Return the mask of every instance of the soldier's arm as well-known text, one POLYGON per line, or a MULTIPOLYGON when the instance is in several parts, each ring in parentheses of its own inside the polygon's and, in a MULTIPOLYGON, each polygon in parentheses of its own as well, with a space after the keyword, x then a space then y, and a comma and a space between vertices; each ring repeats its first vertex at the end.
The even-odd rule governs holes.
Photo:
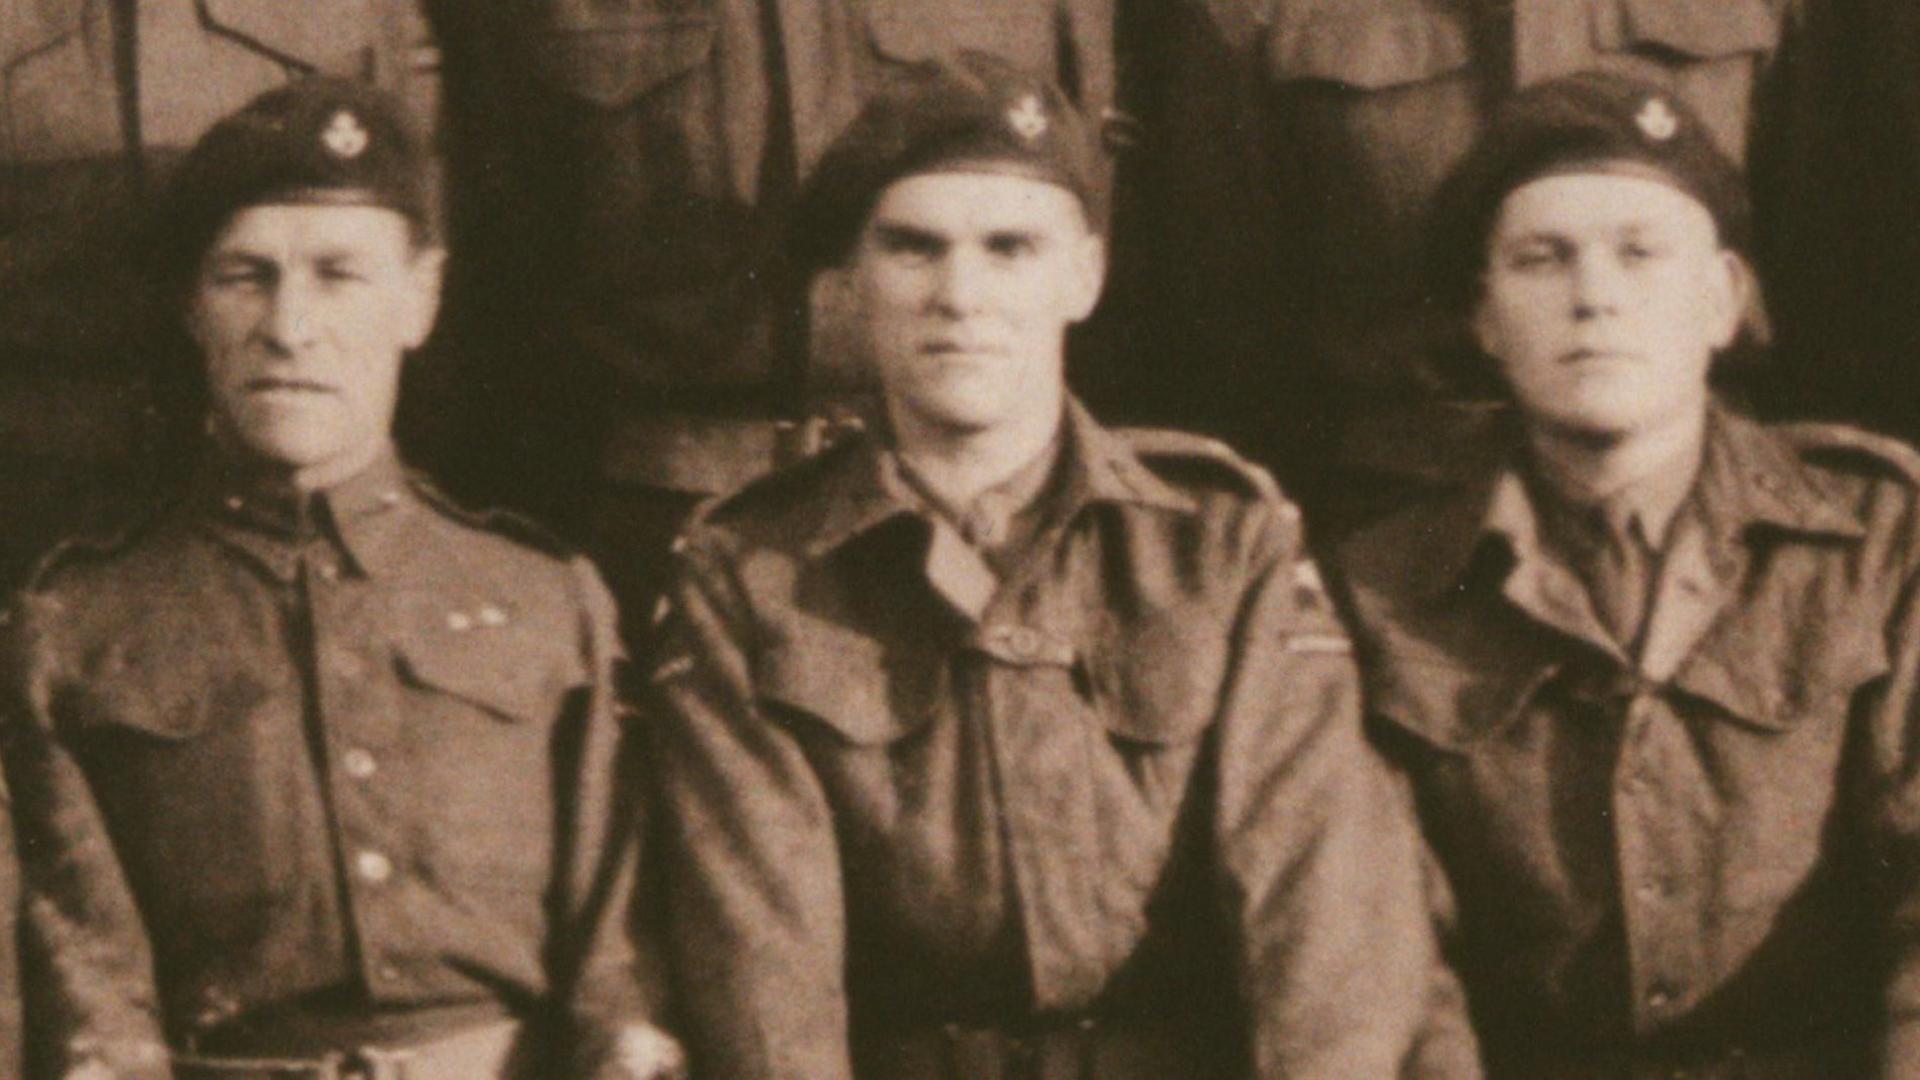
POLYGON ((53 660, 48 631, 54 613, 53 602, 29 596, 15 606, 0 633, 0 739, 13 806, 20 858, 20 936, 23 964, 34 976, 23 985, 27 1026, 34 1036, 37 1071, 53 1077, 163 1080, 171 1075, 153 976, 151 946, 141 916, 81 767, 66 743, 54 713, 53 660))
POLYGON ((649 723, 659 785, 676 991, 697 1075, 744 1080, 803 1077, 813 1080, 848 1080, 851 1075, 845 981, 845 936, 841 871, 830 806, 795 736, 759 709, 751 681, 746 623, 724 567, 689 554, 676 575, 659 629, 654 686, 661 714, 649 723))
POLYGON ((572 953, 557 984, 565 987, 569 1020, 570 1075, 584 1080, 663 1080, 684 1075, 686 1057, 676 1039, 663 1028, 665 973, 659 956, 658 921, 650 917, 657 899, 647 874, 645 782, 639 737, 621 685, 627 662, 618 637, 614 602, 596 572, 583 560, 575 560, 574 573, 582 616, 581 635, 591 680, 580 708, 578 767, 573 772, 569 897, 574 922, 562 935, 572 953))
POLYGON ((1878 795, 1869 828, 1879 841, 1875 864, 1880 873, 1886 911, 1889 970, 1885 995, 1885 1032, 1882 1047, 1881 1075, 1888 1080, 1920 1080, 1920 581, 1908 580, 1896 614, 1890 640, 1892 667, 1884 712, 1885 724, 1872 739, 1878 795))
POLYGON ((1297 538, 1283 528, 1243 608, 1220 721, 1217 835, 1228 911, 1240 935, 1240 977, 1251 1023, 1256 1074, 1264 1078, 1369 1078, 1373 1077, 1478 1075, 1477 1056, 1455 986, 1441 964, 1422 876, 1421 850, 1408 791, 1362 736, 1357 672, 1349 639, 1297 538))

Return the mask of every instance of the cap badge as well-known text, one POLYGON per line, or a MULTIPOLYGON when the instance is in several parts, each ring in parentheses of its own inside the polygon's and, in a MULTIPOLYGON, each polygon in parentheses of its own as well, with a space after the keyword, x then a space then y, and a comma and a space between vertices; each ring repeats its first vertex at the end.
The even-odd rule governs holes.
POLYGON ((367 149, 370 137, 368 132, 354 113, 344 109, 335 113, 321 135, 321 143, 333 156, 347 160, 355 159, 367 149))
POLYGON ((1674 137, 1679 127, 1679 119, 1665 99, 1661 97, 1653 97, 1648 99, 1635 117, 1635 123, 1645 136, 1657 142, 1664 142, 1674 137))
POLYGON ((1048 132, 1050 122, 1037 95, 1027 93, 1005 114, 1008 124, 1014 133, 1029 143, 1036 141, 1048 132))

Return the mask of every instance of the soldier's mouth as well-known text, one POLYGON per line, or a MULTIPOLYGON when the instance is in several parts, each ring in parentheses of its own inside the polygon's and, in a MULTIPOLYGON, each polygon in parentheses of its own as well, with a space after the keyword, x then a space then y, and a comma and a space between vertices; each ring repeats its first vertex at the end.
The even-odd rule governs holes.
POLYGON ((330 385, 310 380, 281 378, 258 378, 247 381, 243 386, 249 394, 258 395, 331 394, 337 391, 330 385))

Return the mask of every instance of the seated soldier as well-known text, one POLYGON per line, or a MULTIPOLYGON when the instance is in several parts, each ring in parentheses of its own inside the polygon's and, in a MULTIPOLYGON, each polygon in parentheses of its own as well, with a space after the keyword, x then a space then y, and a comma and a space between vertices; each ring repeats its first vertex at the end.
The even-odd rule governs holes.
POLYGON ((620 661, 610 602, 592 569, 515 521, 459 511, 397 462, 389 433, 404 354, 421 343, 435 318, 443 254, 428 240, 421 162, 392 102, 352 83, 315 79, 270 92, 211 128, 181 165, 163 208, 159 262, 202 360, 210 440, 186 495, 127 536, 71 543, 49 558, 17 601, 1 654, 0 703, 24 869, 24 937, 35 965, 28 1001, 41 1075, 66 1077, 323 1078, 649 1077, 671 1070, 678 1047, 651 1024, 656 995, 626 922, 638 855, 611 672, 620 661))
POLYGON ((1664 89, 1617 77, 1584 75, 1535 86, 1511 101, 1444 187, 1432 225, 1437 289, 1468 328, 1513 405, 1487 469, 1356 534, 1338 557, 1357 613, 1371 715, 1413 777, 1424 826, 1458 901, 1454 951, 1491 1076, 1516 1079, 1665 1076, 1811 1078, 1920 1076, 1920 755, 1913 722, 1920 649, 1918 459, 1907 447, 1840 426, 1768 427, 1739 415, 1712 388, 1715 365, 1737 349, 1753 299, 1745 184, 1694 115, 1664 89))
MULTIPOLYGON (((1396 1077, 1434 1001, 1445 1003, 1409 804, 1362 738, 1350 645, 1302 546, 1299 518, 1262 473, 1214 442, 1181 434, 1106 430, 1064 390, 1062 342, 1099 296, 1105 261, 1086 128, 1055 86, 979 53, 917 69, 874 99, 823 161, 804 195, 800 249, 851 314, 885 400, 884 424, 705 508, 688 533, 660 632, 658 749, 673 955, 695 1070, 727 1079, 1396 1077)), ((1464 1047, 1471 1072, 1471 1037, 1438 1022, 1427 1045, 1464 1047)))

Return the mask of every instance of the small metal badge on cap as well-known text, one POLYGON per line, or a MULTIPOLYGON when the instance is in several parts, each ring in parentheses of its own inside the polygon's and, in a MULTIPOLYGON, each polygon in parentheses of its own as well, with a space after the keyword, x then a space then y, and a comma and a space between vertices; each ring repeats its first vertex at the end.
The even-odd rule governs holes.
POLYGON ((1039 97, 1033 94, 1026 94, 1005 115, 1011 129, 1024 140, 1031 143, 1045 135, 1049 127, 1049 122, 1039 97))
POLYGON ((1662 143, 1672 138, 1678 131, 1679 119, 1665 99, 1660 97, 1653 97, 1648 99, 1635 117, 1635 123, 1648 138, 1662 143))
POLYGON ((356 115, 350 111, 344 109, 335 113, 320 136, 325 148, 336 157, 347 160, 357 158, 367 149, 370 137, 367 130, 356 115))

